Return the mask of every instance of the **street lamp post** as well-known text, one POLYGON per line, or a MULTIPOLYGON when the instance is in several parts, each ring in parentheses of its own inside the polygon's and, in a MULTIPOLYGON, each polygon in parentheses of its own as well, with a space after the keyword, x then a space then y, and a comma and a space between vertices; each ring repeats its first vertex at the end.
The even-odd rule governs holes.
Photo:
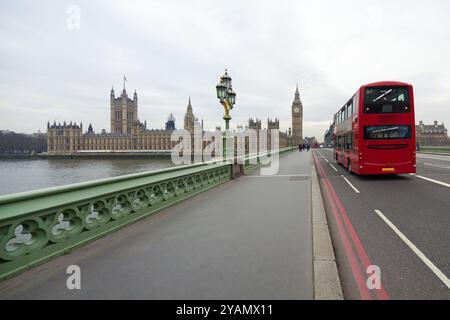
POLYGON ((236 95, 232 88, 232 80, 225 69, 225 74, 221 76, 219 84, 216 85, 217 96, 221 103, 224 108, 224 114, 223 118, 225 121, 225 133, 223 139, 223 156, 226 160, 227 147, 226 149, 228 139, 229 123, 231 119, 230 112, 233 107, 235 103, 236 95))

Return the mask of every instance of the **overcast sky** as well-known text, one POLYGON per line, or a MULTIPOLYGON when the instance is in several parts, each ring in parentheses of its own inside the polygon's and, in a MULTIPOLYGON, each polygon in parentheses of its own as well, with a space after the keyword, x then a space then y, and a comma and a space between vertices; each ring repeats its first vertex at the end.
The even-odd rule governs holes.
POLYGON ((415 86, 417 120, 444 122, 450 128, 450 19, 450 1, 298 1, 167 1, 75 1, 36 1, 0 0, 0 128, 23 132, 45 131, 47 121, 81 121, 86 125, 92 121, 95 130, 109 129, 109 93, 112 85, 120 95, 123 73, 128 78, 127 87, 131 95, 136 88, 139 98, 139 119, 147 121, 149 127, 161 128, 170 112, 177 117, 177 125, 181 127, 189 95, 196 117, 204 119, 207 129, 222 124, 223 111, 215 95, 215 86, 226 67, 230 71, 238 102, 232 112, 232 125, 245 124, 249 117, 280 118, 282 130, 287 130, 291 123, 290 114, 297 82, 304 107, 304 136, 316 136, 321 140, 334 112, 363 84, 383 80, 397 80, 411 83, 415 86), (76 21, 72 5, 80 9, 79 29, 76 21))

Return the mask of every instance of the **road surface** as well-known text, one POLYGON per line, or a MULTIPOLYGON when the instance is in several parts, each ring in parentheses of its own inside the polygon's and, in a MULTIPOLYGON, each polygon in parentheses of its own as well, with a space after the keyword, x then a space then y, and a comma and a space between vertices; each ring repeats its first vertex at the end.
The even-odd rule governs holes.
POLYGON ((332 149, 317 149, 314 154, 320 165, 318 169, 328 217, 345 299, 450 299, 450 202, 450 157, 433 155, 417 154, 417 175, 410 175, 363 177, 348 173, 346 169, 334 162, 332 149), (369 290, 366 281, 370 277, 370 285, 377 284, 372 276, 375 269, 366 269, 372 265, 378 266, 381 276, 381 288, 369 290))

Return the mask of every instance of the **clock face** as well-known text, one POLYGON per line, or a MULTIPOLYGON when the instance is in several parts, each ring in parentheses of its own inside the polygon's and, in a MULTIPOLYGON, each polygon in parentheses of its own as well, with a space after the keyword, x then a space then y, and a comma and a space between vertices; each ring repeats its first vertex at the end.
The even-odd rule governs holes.
POLYGON ((294 113, 299 113, 299 111, 300 111, 298 107, 297 106, 294 110, 294 113))

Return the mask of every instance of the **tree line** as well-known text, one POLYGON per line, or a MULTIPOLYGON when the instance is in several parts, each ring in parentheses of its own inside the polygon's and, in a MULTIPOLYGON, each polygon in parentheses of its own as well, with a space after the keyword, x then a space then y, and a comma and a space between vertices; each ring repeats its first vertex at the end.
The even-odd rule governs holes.
POLYGON ((35 152, 38 153, 47 151, 47 139, 46 134, 39 133, 35 134, 28 134, 18 133, 7 131, 0 131, 0 154, 30 154, 35 152))

